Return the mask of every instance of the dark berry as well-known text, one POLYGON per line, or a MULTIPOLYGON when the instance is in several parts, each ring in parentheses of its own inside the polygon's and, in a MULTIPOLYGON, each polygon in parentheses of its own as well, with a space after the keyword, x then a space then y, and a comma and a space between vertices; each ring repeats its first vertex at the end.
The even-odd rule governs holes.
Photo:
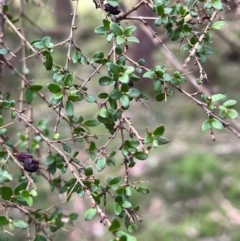
POLYGON ((39 166, 39 162, 33 158, 26 158, 24 161, 23 166, 26 171, 31 172, 36 172, 38 170, 39 166))
POLYGON ((25 162, 23 161, 28 158, 32 158, 34 157, 30 154, 26 152, 21 152, 16 155, 17 159, 21 162, 25 162))
POLYGON ((107 3, 107 4, 104 5, 104 9, 105 11, 111 13, 109 14, 117 15, 121 12, 119 8, 117 7, 119 6, 114 7, 107 3))
POLYGON ((130 87, 134 86, 134 84, 132 80, 130 80, 128 84, 130 87))

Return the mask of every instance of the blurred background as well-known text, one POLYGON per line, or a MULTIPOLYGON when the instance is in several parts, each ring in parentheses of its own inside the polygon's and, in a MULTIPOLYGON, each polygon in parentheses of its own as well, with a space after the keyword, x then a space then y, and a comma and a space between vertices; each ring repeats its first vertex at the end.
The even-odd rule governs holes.
MULTIPOLYGON (((212 141, 210 133, 201 131, 202 122, 207 119, 206 113, 194 103, 181 94, 175 91, 173 96, 168 98, 167 102, 156 102, 152 86, 149 80, 141 79, 135 86, 150 96, 148 107, 136 102, 127 113, 140 133, 144 135, 146 126, 152 126, 157 127, 160 123, 165 126, 165 135, 171 142, 152 151, 148 161, 140 162, 130 171, 131 181, 143 180, 148 182, 144 184, 150 191, 149 195, 135 194, 133 203, 139 204, 141 208, 139 212, 144 221, 139 224, 139 230, 133 234, 140 240, 163 241, 240 241, 240 168, 239 161, 240 143, 236 136, 226 130, 215 132, 216 142, 212 141)), ((226 11, 222 16, 226 21, 226 26, 220 32, 214 32, 214 54, 207 57, 207 63, 203 66, 208 75, 209 82, 204 84, 201 90, 205 91, 209 94, 222 93, 230 99, 240 100, 240 66, 240 33, 239 29, 240 11, 236 3, 232 2, 230 11, 226 11)), ((68 38, 74 1, 67 0, 37 1, 33 0, 25 4, 25 33, 28 40, 31 41, 51 35, 52 42, 56 44, 68 38)), ((94 35, 94 29, 101 24, 104 14, 100 9, 96 9, 93 1, 80 1, 79 6, 77 29, 75 33, 75 39, 85 55, 90 58, 100 49, 107 55, 111 48, 111 44, 107 44, 105 36, 94 35)), ((74 212, 78 213, 79 217, 74 226, 70 226, 60 232, 53 240, 94 241, 102 241, 110 238, 97 217, 92 222, 84 222, 83 215, 89 200, 80 199, 76 194, 69 203, 63 203, 58 206, 68 213, 74 212)), ((129 44, 129 55, 136 61, 143 57, 146 61, 146 66, 150 68, 164 64, 170 69, 176 69, 172 61, 163 54, 161 45, 154 44, 151 36, 146 35, 143 29, 139 27, 135 34, 140 40, 140 44, 129 44)), ((33 79, 35 84, 45 84, 44 92, 48 95, 46 84, 51 81, 53 73, 46 72, 40 61, 35 58, 29 58, 27 62, 27 67, 30 71, 29 76, 33 79)), ((65 199, 55 191, 51 193, 47 183, 43 182, 41 177, 37 177, 39 188, 39 195, 35 207, 44 208, 48 206, 47 202, 55 204, 65 199)), ((180 41, 173 42, 169 40, 163 27, 155 27, 153 21, 148 23, 153 28, 172 54, 172 58, 182 65, 187 53, 179 50, 180 46, 180 41)), ((33 100, 33 105, 38 103, 37 109, 34 113, 34 121, 38 122, 44 115, 45 123, 50 129, 55 125, 56 117, 46 105, 37 97, 33 100)), ((4 89, 10 92, 12 96, 18 98, 20 82, 17 78, 9 69, 5 69, 3 83, 4 89)), ((75 81, 79 84, 93 72, 92 67, 87 65, 69 66, 77 77, 75 81)), ((66 60, 67 46, 56 48, 53 56, 58 65, 64 65, 66 60)), ((15 50, 20 41, 11 30, 7 28, 5 36, 9 48, 15 50)), ((83 102, 74 108, 86 118, 94 118, 96 111, 96 107, 86 109, 83 102)), ((101 90, 98 81, 100 75, 96 75, 87 85, 93 94, 101 90)), ((143 6, 131 16, 156 16, 147 7, 143 6)), ((121 160, 119 159, 115 168, 108 168, 101 174, 101 178, 107 178, 110 170, 114 176, 119 171, 121 160)), ((24 125, 12 125, 12 140, 17 140, 16 134, 24 130, 24 125)), ((124 1, 119 1, 122 12, 134 5, 137 1, 124 1)), ((192 94, 199 90, 189 81, 181 86, 192 94)), ((10 7, 12 15, 16 17, 19 11, 19 1, 13 1, 10 7)), ((63 122, 61 128, 61 138, 69 138, 69 131, 63 122)), ((20 230, 19 235, 8 239, 13 241, 22 240, 25 236, 25 232, 20 230)), ((191 63, 189 69, 192 76, 199 76, 198 69, 191 63)), ((12 60, 13 66, 21 68, 21 54, 17 59, 12 60)), ((123 21, 123 26, 140 25, 137 21, 123 21)), ((109 203, 107 207, 109 213, 113 214, 113 203, 109 203)), ((42 165, 47 154, 42 146, 42 165)), ((82 159, 86 158, 84 152, 87 147, 82 144, 82 159)), ((238 119, 233 122, 239 131, 240 123, 238 119)), ((92 130, 101 133, 105 130, 100 127, 92 130)), ((111 147, 116 147, 119 143, 113 143, 111 147)), ((235 108, 239 110, 239 103, 235 108)))

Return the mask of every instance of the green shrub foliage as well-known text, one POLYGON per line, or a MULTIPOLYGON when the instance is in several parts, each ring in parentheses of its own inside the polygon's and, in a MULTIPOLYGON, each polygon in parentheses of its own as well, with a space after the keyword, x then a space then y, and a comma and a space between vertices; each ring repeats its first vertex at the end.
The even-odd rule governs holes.
MULTIPOLYGON (((55 42, 51 36, 43 36, 39 39, 33 39, 25 33, 24 24, 28 20, 26 9, 40 7, 35 1, 20 1, 20 5, 11 4, 7 1, 0 4, 1 32, 8 36, 1 39, 1 80, 7 78, 2 66, 14 75, 15 81, 10 84, 14 87, 8 91, 1 83, 0 96, 0 140, 1 144, 0 195, 0 227, 7 236, 15 233, 18 228, 23 229, 28 240, 33 239, 37 241, 53 240, 53 235, 61 230, 68 224, 72 224, 79 216, 87 222, 97 219, 106 227, 111 236, 111 241, 135 241, 134 234, 143 218, 138 213, 141 206, 141 199, 138 204, 132 199, 138 192, 144 196, 149 193, 144 180, 132 181, 131 172, 140 162, 147 161, 152 149, 170 142, 164 135, 165 127, 161 124, 148 127, 144 133, 137 128, 131 119, 137 108, 145 109, 150 97, 136 84, 143 78, 149 82, 149 88, 153 90, 151 95, 160 105, 170 98, 177 98, 172 93, 179 92, 202 110, 206 120, 202 123, 202 130, 210 132, 215 141, 215 129, 227 129, 239 138, 239 133, 227 121, 237 118, 238 114, 234 108, 236 101, 228 98, 223 94, 218 93, 211 95, 204 92, 204 84, 209 80, 203 66, 208 60, 208 56, 214 54, 214 31, 221 31, 225 23, 220 17, 228 10, 228 1, 189 0, 183 3, 166 0, 140 0, 132 7, 124 6, 116 0, 103 0, 84 1, 88 5, 92 5, 94 14, 102 16, 102 20, 94 28, 95 42, 105 40, 108 51, 100 49, 89 57, 79 45, 75 34, 78 30, 79 0, 72 1, 73 10, 69 24, 69 36, 61 42, 55 42), (165 65, 146 67, 144 56, 140 59, 133 59, 129 54, 132 45, 138 45, 145 36, 136 37, 137 28, 143 29, 146 35, 150 36, 157 41, 158 51, 168 59, 165 65), (40 184, 45 181, 50 187, 47 195, 56 192, 63 196, 65 205, 74 197, 87 200, 85 213, 66 213, 56 203, 52 206, 45 203, 45 208, 36 201, 41 194, 40 184), (157 34, 164 29, 169 41, 173 42, 185 57, 182 61, 178 60, 157 34), (36 64, 38 71, 46 72, 47 83, 38 81, 38 76, 27 67, 32 60, 36 64), (189 78, 188 73, 191 62, 198 68, 198 76, 194 79, 189 78), (147 8, 152 11, 154 17, 138 16, 137 11, 141 8, 147 8), (44 116, 38 108, 40 104, 49 109, 51 121, 47 123, 48 116, 44 116), (192 94, 184 89, 185 82, 194 85, 198 92, 192 94), (77 71, 87 69, 92 69, 88 77, 82 79, 77 71), (60 61, 55 55, 60 52, 65 52, 65 61, 60 61), (18 80, 20 84, 17 97, 12 93, 18 80), (21 215, 9 215, 10 209, 17 209, 21 215), (90 117, 85 112, 90 109, 96 112, 90 117), (18 45, 8 38, 19 39, 18 45), (11 64, 11 59, 17 58, 17 64, 11 64), (178 62, 168 67, 167 63, 178 62), (89 84, 94 81, 95 89, 89 84), (111 171, 114 166, 118 171, 111 171), (110 203, 111 209, 106 209, 110 203)), ((84 18, 79 21, 84 25, 84 18)))

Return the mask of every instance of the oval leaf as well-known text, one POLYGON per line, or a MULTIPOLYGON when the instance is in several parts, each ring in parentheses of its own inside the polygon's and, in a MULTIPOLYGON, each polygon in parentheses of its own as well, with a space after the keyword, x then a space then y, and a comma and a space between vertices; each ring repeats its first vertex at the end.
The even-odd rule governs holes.
POLYGON ((97 213, 97 209, 95 208, 91 208, 87 210, 84 215, 84 219, 85 221, 89 221, 93 219, 95 217, 97 213))
POLYGON ((135 154, 134 152, 134 157, 140 160, 145 160, 149 157, 148 156, 146 153, 142 152, 136 152, 135 154))

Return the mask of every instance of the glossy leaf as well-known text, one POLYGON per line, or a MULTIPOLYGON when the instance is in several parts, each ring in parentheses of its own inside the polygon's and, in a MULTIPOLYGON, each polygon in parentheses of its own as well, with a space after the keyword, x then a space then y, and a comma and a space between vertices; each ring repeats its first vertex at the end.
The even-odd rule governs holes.
POLYGON ((68 144, 63 143, 62 146, 64 150, 65 151, 69 153, 71 153, 71 149, 70 146, 66 145, 68 144))
POLYGON ((9 220, 4 216, 0 216, 0 227, 4 225, 5 225, 9 224, 9 220))
POLYGON ((99 121, 92 119, 94 120, 88 120, 83 123, 84 126, 89 127, 94 127, 99 125, 100 124, 99 121))
POLYGON ((65 106, 66 113, 68 117, 68 118, 72 118, 74 115, 74 106, 72 102, 68 100, 66 103, 66 108, 65 106))
POLYGON ((111 232, 117 231, 121 226, 120 222, 116 219, 113 219, 110 226, 108 230, 111 232))
POLYGON ((113 22, 111 22, 110 27, 110 28, 116 36, 119 36, 123 34, 123 30, 122 27, 117 24, 113 22))
POLYGON ((139 160, 145 160, 149 157, 148 156, 146 153, 142 152, 136 152, 135 154, 134 152, 134 157, 138 159, 139 160))
POLYGON ((214 23, 213 23, 211 27, 211 29, 215 30, 219 30, 225 25, 225 21, 218 21, 214 23))
POLYGON ((95 208, 91 208, 87 210, 84 215, 84 219, 85 221, 89 221, 93 219, 95 217, 97 213, 97 209, 95 208))
POLYGON ((221 122, 218 120, 214 118, 211 120, 211 124, 213 128, 218 129, 223 129, 224 128, 221 122))
POLYGON ((0 194, 4 200, 10 200, 13 194, 13 192, 11 188, 9 187, 0 187, 0 194))
POLYGON ((28 224, 25 222, 21 220, 13 220, 13 225, 20 228, 24 229, 28 227, 28 224))
POLYGON ((35 241, 47 241, 47 240, 44 236, 40 235, 37 235, 34 240, 35 241))
POLYGON ((104 157, 100 157, 97 161, 97 165, 96 166, 98 171, 101 172, 106 166, 106 158, 104 157))
POLYGON ((61 90, 61 86, 58 84, 54 83, 50 83, 48 84, 47 85, 48 89, 53 93, 57 93, 61 90))

